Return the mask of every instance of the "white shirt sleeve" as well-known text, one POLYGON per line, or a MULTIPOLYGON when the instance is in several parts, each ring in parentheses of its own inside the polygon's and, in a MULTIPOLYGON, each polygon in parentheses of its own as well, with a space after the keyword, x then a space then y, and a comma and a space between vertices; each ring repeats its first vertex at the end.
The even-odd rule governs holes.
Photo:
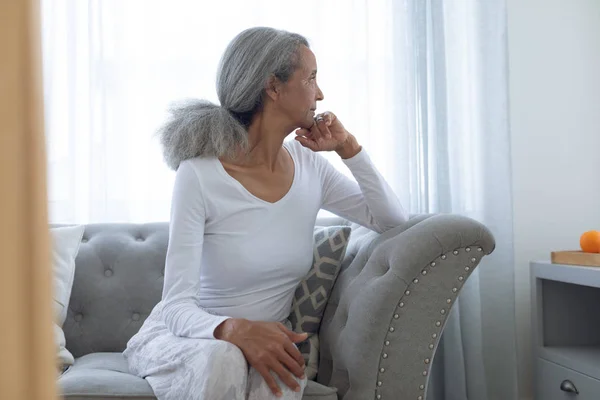
POLYGON ((322 182, 323 191, 322 208, 335 214, 380 233, 402 224, 408 220, 408 215, 397 197, 391 188, 374 166, 364 148, 353 158, 342 160, 352 173, 357 182, 350 179, 339 171, 319 154, 315 154, 316 162, 322 182))
POLYGON ((175 336, 214 339, 214 331, 217 326, 230 317, 213 315, 199 306, 196 301, 199 284, 204 235, 205 211, 202 189, 194 168, 190 161, 185 161, 180 164, 176 174, 172 198, 168 245, 162 298, 163 306, 162 312, 164 323, 175 336))

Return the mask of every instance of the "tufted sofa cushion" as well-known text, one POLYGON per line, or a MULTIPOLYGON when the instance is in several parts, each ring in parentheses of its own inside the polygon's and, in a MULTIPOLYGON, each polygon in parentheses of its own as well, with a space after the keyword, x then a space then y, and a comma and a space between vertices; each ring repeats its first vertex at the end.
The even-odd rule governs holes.
POLYGON ((58 384, 61 394, 65 399, 72 400, 94 399, 98 400, 104 398, 114 400, 119 399, 156 400, 150 385, 145 380, 129 373, 126 361, 120 352, 112 353, 92 353, 76 359, 75 363, 60 378, 58 384))
POLYGON ((166 249, 168 242, 168 223, 156 223, 139 225, 129 224, 96 224, 86 225, 80 249, 76 259, 76 267, 74 281, 66 320, 63 326, 67 347, 76 358, 94 352, 120 352, 124 350, 129 339, 138 331, 153 308, 161 299, 166 249))

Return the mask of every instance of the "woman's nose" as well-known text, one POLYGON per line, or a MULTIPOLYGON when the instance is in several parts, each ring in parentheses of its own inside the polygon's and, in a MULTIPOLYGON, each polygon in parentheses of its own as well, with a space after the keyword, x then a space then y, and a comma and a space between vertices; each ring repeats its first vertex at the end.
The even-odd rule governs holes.
POLYGON ((324 95, 322 91, 318 85, 317 88, 317 95, 316 99, 317 101, 321 101, 324 100, 324 95))

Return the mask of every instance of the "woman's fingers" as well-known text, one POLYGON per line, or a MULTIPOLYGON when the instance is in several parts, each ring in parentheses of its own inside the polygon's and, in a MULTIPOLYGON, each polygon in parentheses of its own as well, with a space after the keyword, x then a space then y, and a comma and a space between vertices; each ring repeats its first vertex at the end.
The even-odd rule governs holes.
POLYGON ((283 351, 279 356, 279 360, 284 367, 289 371, 300 379, 304 379, 304 368, 299 365, 297 361, 288 354, 287 351, 283 351))
POLYGON ((284 344, 285 353, 282 357, 283 359, 281 360, 288 368, 291 371, 300 378, 304 378, 304 372, 305 364, 304 359, 302 355, 296 346, 293 343, 289 342, 284 344))
POLYGON ((282 382, 288 386, 291 389, 297 393, 301 388, 297 381, 294 378, 291 372, 286 368, 284 366, 281 362, 275 361, 273 365, 270 366, 270 369, 278 375, 282 382))
POLYGON ((326 139, 330 139, 332 135, 328 127, 329 119, 330 118, 322 118, 316 122, 319 130, 324 138, 326 139))
POLYGON ((300 128, 301 129, 297 129, 295 132, 297 136, 309 136, 310 134, 311 133, 309 129, 304 128, 300 128))
POLYGON ((303 136, 298 136, 294 139, 301 143, 304 147, 308 148, 313 151, 318 151, 318 147, 315 141, 307 138, 303 136))
POLYGON ((331 112, 327 111, 322 114, 323 116, 324 121, 325 121, 327 126, 330 126, 336 118, 336 116, 331 112))
POLYGON ((317 116, 316 122, 311 128, 310 132, 312 135, 313 139, 317 142, 323 138, 324 136, 319 127, 320 123, 324 120, 318 118, 317 116))
MULTIPOLYGON (((282 397, 281 382, 297 392, 302 389, 294 375, 301 379, 305 379, 303 364, 298 364, 298 357, 302 358, 290 335, 297 336, 298 341, 302 336, 291 331, 281 323, 254 321, 248 321, 244 327, 228 337, 231 343, 239 347, 250 364, 263 378, 266 384, 275 396, 282 397)), ((306 140, 304 136, 296 136, 300 138, 306 140)))
POLYGON ((293 331, 289 329, 283 324, 279 324, 279 329, 284 332, 289 340, 284 343, 284 347, 288 354, 294 358, 300 367, 304 368, 304 359, 302 355, 294 343, 299 343, 305 341, 308 337, 308 333, 298 333, 293 331))
POLYGON ((303 137, 309 140, 313 141, 315 140, 312 133, 309 129, 302 128, 297 130, 296 129, 296 133, 297 137, 303 137))
POLYGON ((274 395, 281 397, 282 393, 280 388, 272 374, 271 374, 268 366, 263 364, 253 366, 259 372, 274 395))

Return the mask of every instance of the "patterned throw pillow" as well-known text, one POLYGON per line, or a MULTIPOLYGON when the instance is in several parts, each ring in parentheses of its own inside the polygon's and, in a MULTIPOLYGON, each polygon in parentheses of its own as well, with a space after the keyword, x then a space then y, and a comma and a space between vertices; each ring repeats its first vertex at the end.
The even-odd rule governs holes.
POLYGON ((319 342, 318 333, 322 319, 330 294, 341 268, 341 264, 345 254, 351 231, 349 226, 330 226, 328 227, 315 227, 314 234, 314 254, 312 267, 306 277, 301 281, 296 290, 292 304, 292 311, 289 318, 293 331, 309 333, 307 340, 297 345, 305 360, 306 366, 305 374, 309 380, 316 379, 319 357, 319 342))

